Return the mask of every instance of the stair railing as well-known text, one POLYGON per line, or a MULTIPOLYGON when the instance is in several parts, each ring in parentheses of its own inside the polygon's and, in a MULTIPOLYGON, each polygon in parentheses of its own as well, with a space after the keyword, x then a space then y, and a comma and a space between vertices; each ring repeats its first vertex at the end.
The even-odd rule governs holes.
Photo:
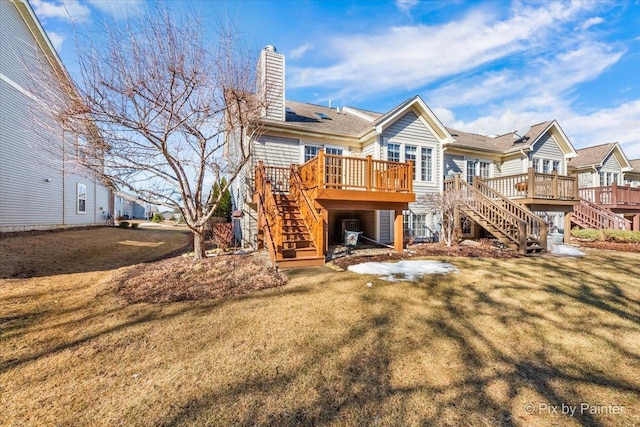
POLYGON ((597 204, 583 198, 580 198, 580 204, 575 206, 572 215, 574 222, 582 227, 600 229, 617 229, 621 230, 630 229, 630 221, 613 213, 597 204))
POLYGON ((302 219, 309 230, 314 242, 316 249, 316 254, 320 256, 324 255, 324 228, 322 219, 314 207, 313 201, 303 181, 298 165, 292 163, 291 167, 289 188, 291 196, 293 196, 299 208, 302 219))
POLYGON ((279 213, 273 191, 272 183, 267 177, 266 168, 261 160, 256 167, 255 176, 255 189, 257 197, 259 221, 265 221, 260 225, 266 233, 265 239, 272 263, 275 264, 279 250, 282 246, 283 234, 283 227, 282 218, 279 213))
POLYGON ((480 180, 474 180, 473 187, 486 197, 501 206, 515 216, 526 222, 526 237, 535 239, 542 248, 546 251, 547 243, 547 234, 548 230, 546 221, 520 205, 515 203, 480 180))
POLYGON ((445 190, 454 190, 461 191, 465 197, 469 210, 494 227, 505 237, 517 245, 521 253, 526 253, 527 245, 526 222, 498 204, 464 181, 458 176, 453 180, 447 180, 445 183, 445 190))

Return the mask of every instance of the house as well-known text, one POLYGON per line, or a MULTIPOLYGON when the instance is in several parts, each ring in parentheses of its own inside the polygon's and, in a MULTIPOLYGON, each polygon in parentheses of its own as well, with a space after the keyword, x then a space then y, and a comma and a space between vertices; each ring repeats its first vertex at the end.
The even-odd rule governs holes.
POLYGON ((132 195, 122 192, 116 192, 114 202, 114 210, 116 218, 123 217, 127 219, 148 219, 152 213, 151 205, 132 195))
POLYGON ((41 125, 35 117, 47 117, 41 99, 32 91, 34 75, 43 72, 43 64, 66 85, 71 84, 61 61, 28 2, 24 0, 0 1, 0 109, 2 116, 0 123, 0 231, 15 231, 104 224, 109 212, 113 212, 111 189, 88 173, 78 168, 74 160, 75 152, 72 141, 68 141, 62 133, 57 131, 54 123, 49 127, 41 125))
MULTIPOLYGON (((499 135, 481 135, 449 129, 455 140, 445 146, 444 167, 445 174, 449 176, 459 174, 464 181, 471 183, 477 176, 499 193, 517 202, 544 219, 547 225, 559 229, 568 229, 569 216, 576 202, 572 179, 567 178, 567 166, 570 160, 577 156, 576 151, 556 120, 552 120, 531 126, 520 135, 515 132, 499 135), (531 183, 539 183, 538 188, 541 193, 551 189, 550 194, 539 194, 530 184, 525 191, 524 181, 531 183), (530 179, 529 173, 535 174, 537 179, 530 179), (554 194, 553 189, 560 190, 554 194), (553 179, 560 182, 552 183, 553 179)), ((464 234, 478 236, 482 227, 471 222, 463 229, 464 234)))
POLYGON ((634 174, 635 170, 632 164, 627 158, 617 142, 613 142, 589 147, 578 150, 578 156, 569 163, 569 172, 578 177, 579 193, 581 202, 574 213, 574 221, 578 226, 601 229, 606 228, 636 230, 640 230, 640 188, 632 185, 638 175, 634 174))
POLYGON ((633 169, 623 172, 623 181, 625 185, 629 185, 633 188, 640 188, 640 159, 628 160, 632 168, 633 169))
POLYGON ((402 249, 405 234, 409 231, 417 238, 430 239, 439 225, 438 215, 422 201, 424 194, 461 190, 472 202, 462 218, 470 224, 465 230, 468 235, 491 234, 506 245, 522 252, 545 250, 548 227, 556 224, 568 234, 570 213, 578 202, 576 178, 567 176, 567 162, 577 154, 557 122, 551 121, 532 126, 524 135, 510 134, 492 137, 471 134, 446 128, 419 96, 412 97, 384 114, 351 107, 335 108, 287 100, 285 96, 284 57, 270 45, 262 51, 258 66, 257 97, 265 104, 260 136, 251 141, 252 160, 236 179, 233 189, 234 208, 242 210, 242 238, 245 243, 267 247, 274 263, 281 266, 322 264, 329 244, 343 242, 346 231, 355 229, 368 239, 383 243, 392 243, 397 251, 402 249))

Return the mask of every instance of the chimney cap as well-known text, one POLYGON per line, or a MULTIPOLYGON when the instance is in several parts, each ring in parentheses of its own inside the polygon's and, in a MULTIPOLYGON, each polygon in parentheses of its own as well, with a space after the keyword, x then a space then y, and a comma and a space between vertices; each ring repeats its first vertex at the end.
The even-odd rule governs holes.
POLYGON ((271 45, 266 45, 268 46, 265 46, 264 50, 266 51, 277 52, 277 50, 275 46, 271 45))

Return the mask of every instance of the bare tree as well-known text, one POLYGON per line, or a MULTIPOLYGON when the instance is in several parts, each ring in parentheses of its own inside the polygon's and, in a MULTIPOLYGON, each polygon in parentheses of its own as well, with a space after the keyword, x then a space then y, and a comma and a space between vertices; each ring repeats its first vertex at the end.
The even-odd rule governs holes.
POLYGON ((62 94, 47 83, 38 89, 57 125, 76 138, 77 161, 81 166, 107 178, 120 188, 136 195, 146 202, 172 205, 181 212, 186 224, 193 231, 195 260, 205 257, 203 236, 206 224, 226 191, 251 156, 250 141, 260 130, 258 123, 263 106, 254 95, 256 57, 240 43, 233 28, 220 31, 217 40, 205 41, 199 20, 191 16, 182 22, 160 2, 141 14, 127 18, 125 25, 104 25, 104 40, 99 44, 95 40, 78 44, 81 77, 77 89, 70 85, 62 87, 62 94), (215 200, 211 200, 211 186, 225 176, 227 181, 215 200), (208 46, 215 46, 215 51, 210 51, 208 46))
POLYGON ((467 194, 462 190, 447 190, 440 193, 429 193, 422 197, 423 203, 441 215, 441 238, 446 243, 447 247, 451 247, 454 241, 456 241, 460 231, 460 213, 467 205, 467 194))

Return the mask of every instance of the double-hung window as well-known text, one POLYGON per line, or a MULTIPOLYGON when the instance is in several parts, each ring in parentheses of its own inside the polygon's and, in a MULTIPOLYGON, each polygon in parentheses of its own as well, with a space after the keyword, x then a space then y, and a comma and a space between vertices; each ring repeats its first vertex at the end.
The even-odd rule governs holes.
POLYGON ((306 145, 304 149, 304 161, 305 163, 310 160, 314 158, 318 155, 318 153, 321 148, 320 146, 316 146, 306 145))
POLYGON ((558 161, 553 161, 552 166, 552 172, 560 172, 560 162, 558 161))
POLYGON ((80 214, 85 214, 86 212, 87 189, 87 188, 86 184, 78 183, 77 184, 77 213, 80 214))
POLYGON ((475 161, 467 160, 466 163, 466 179, 468 183, 472 183, 474 178, 476 174, 476 163, 475 161))
POLYGON ((533 158, 532 161, 532 167, 535 173, 536 172, 540 172, 540 159, 536 158, 533 158))
POLYGON ((405 162, 413 161, 414 166, 413 171, 413 180, 416 180, 416 168, 418 165, 416 161, 417 157, 417 147, 415 146, 409 145, 405 145, 405 162))
POLYGON ((551 161, 549 160, 542 160, 542 166, 543 168, 542 173, 547 174, 549 174, 551 171, 551 161))
POLYGON ((387 160, 390 161, 396 162, 400 162, 400 144, 390 143, 388 143, 387 148, 387 160))
POLYGON ((433 148, 421 147, 422 160, 421 167, 421 180, 424 181, 429 182, 433 181, 433 148))
POLYGON ((488 179, 490 176, 490 163, 488 162, 484 162, 480 161, 479 164, 479 174, 482 179, 488 179))

